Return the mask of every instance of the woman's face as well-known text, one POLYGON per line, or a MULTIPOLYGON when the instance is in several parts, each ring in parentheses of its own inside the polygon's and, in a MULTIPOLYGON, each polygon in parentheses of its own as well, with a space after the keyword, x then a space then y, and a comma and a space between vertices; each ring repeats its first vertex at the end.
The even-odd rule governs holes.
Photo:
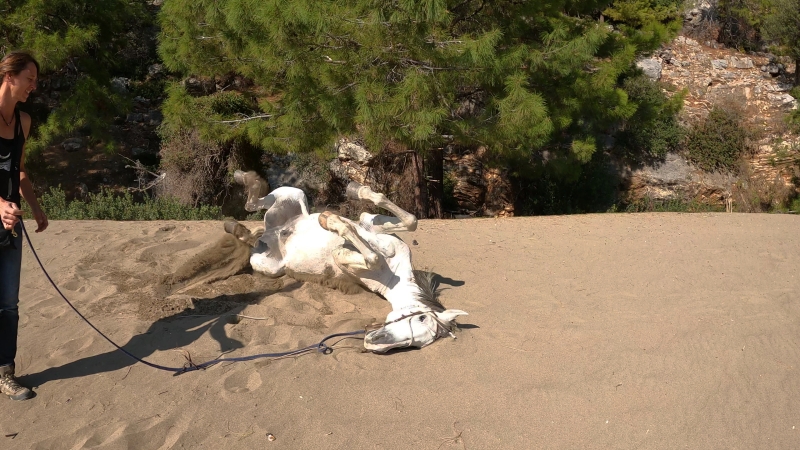
POLYGON ((11 88, 13 97, 20 102, 25 102, 32 91, 36 89, 38 76, 36 67, 33 63, 29 63, 19 74, 15 75, 7 74, 4 81, 8 83, 11 88))

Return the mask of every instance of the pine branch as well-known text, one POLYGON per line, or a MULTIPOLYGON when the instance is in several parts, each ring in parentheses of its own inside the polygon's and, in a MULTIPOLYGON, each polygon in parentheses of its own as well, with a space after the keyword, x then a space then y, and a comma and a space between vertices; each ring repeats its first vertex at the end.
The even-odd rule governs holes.
POLYGON ((328 56, 327 55, 323 55, 323 59, 327 62, 331 64, 340 65, 346 64, 346 62, 344 61, 340 61, 334 60, 328 56))
POLYGON ((353 19, 341 18, 342 21, 359 25, 370 25, 378 23, 388 28, 392 27, 390 22, 367 22, 363 20, 359 19, 353 19))
POLYGON ((230 124, 236 124, 252 120, 270 118, 274 116, 271 114, 264 114, 262 115, 252 116, 241 119, 232 120, 218 121, 212 121, 213 123, 230 124))
POLYGON ((401 58, 400 62, 407 66, 412 66, 420 68, 431 71, 438 71, 461 70, 466 70, 468 69, 457 67, 435 67, 428 64, 424 62, 406 58, 401 58))
MULTIPOLYGON (((453 30, 459 22, 466 22, 472 19, 482 11, 485 6, 485 2, 482 0, 480 5, 477 9, 467 16, 459 17, 453 20, 450 26, 450 30, 453 30)), ((462 5, 458 5, 459 7, 462 5)))
POLYGON ((348 89, 357 85, 359 83, 355 82, 354 82, 349 84, 335 90, 334 93, 337 94, 342 92, 348 89))

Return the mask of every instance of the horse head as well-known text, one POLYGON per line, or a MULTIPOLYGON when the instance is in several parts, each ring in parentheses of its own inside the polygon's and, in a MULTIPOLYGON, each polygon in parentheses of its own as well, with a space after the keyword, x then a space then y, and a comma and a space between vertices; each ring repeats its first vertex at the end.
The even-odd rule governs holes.
POLYGON ((446 310, 438 312, 429 307, 422 306, 403 310, 392 311, 388 314, 386 321, 381 328, 370 331, 366 334, 364 344, 366 349, 378 353, 382 353, 395 348, 402 348, 413 347, 422 348, 432 343, 439 338, 449 335, 453 337, 452 329, 455 325, 455 319, 461 315, 468 315, 462 310, 446 310))

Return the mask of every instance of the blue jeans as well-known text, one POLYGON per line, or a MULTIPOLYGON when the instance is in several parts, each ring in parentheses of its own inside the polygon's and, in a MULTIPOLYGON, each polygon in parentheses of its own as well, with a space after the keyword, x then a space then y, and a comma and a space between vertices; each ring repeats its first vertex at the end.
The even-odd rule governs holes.
POLYGON ((14 364, 17 348, 17 340, 19 317, 18 309, 22 255, 22 233, 20 224, 16 225, 15 230, 18 236, 13 239, 16 249, 6 248, 0 250, 0 366, 14 364))

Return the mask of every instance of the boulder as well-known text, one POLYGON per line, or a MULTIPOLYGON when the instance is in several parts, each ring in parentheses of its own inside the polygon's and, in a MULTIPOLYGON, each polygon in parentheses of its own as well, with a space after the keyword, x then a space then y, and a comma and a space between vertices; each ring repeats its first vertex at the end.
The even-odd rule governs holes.
POLYGON ((798 101, 791 95, 787 93, 777 94, 768 93, 767 98, 783 107, 787 107, 793 109, 797 108, 798 101))
POLYGON ((133 123, 139 123, 144 122, 145 116, 144 114, 140 113, 129 113, 126 118, 126 122, 133 123))
POLYGON ((198 96, 209 95, 217 91, 215 79, 196 77, 188 77, 182 81, 182 85, 190 95, 198 96))
POLYGON ((164 65, 159 63, 151 65, 148 68, 148 75, 151 77, 155 77, 161 75, 165 72, 164 65))
POLYGON ((112 91, 119 94, 124 95, 128 93, 128 89, 130 85, 130 79, 122 77, 116 77, 111 79, 110 85, 112 91))
POLYGON ((74 152, 79 150, 84 147, 84 140, 79 137, 75 137, 67 139, 61 144, 65 151, 70 152, 74 152))
POLYGON ((735 57, 731 57, 731 67, 739 69, 750 69, 754 68, 753 60, 751 58, 743 57, 739 58, 735 57))
POLYGON ((661 78, 662 70, 662 64, 657 60, 647 58, 649 59, 643 59, 636 62, 636 66, 643 71, 645 75, 654 80, 658 80, 661 78))
POLYGON ((514 215, 513 192, 508 171, 508 169, 492 168, 484 168, 484 175, 486 190, 485 199, 483 207, 483 215, 494 217, 511 217, 514 215))
POLYGON ((374 159, 374 155, 371 153, 364 147, 347 139, 343 138, 338 141, 336 146, 337 158, 341 161, 353 161, 358 164, 363 165, 368 165, 374 159))
POLYGON ((143 121, 147 123, 151 126, 157 126, 161 124, 163 120, 163 115, 160 110, 150 110, 145 118, 143 116, 143 121))
POLYGON ((514 208, 512 190, 508 169, 489 167, 484 164, 488 151, 486 147, 480 147, 475 150, 471 150, 449 146, 445 151, 445 169, 448 178, 454 180, 453 191, 453 198, 458 207, 458 211, 449 211, 460 215, 467 214, 471 216, 478 215, 493 217, 509 217, 514 215, 514 208))
POLYGON ((714 59, 716 60, 711 60, 711 64, 714 69, 726 69, 728 66, 728 61, 724 59, 714 59))

